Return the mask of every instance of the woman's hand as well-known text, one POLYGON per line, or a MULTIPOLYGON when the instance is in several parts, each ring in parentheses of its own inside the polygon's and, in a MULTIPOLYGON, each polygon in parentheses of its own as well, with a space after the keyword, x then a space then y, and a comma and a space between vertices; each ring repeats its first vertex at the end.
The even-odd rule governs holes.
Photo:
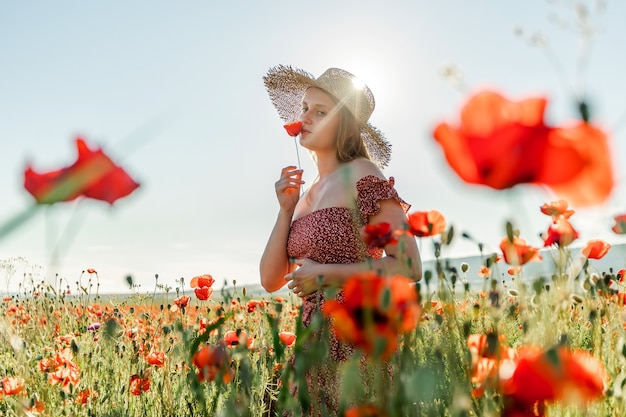
POLYGON ((301 180, 303 170, 298 169, 294 166, 289 166, 282 169, 280 179, 275 184, 276 193, 281 209, 285 211, 293 213, 300 196, 300 187, 305 182, 301 180))
POLYGON ((322 281, 321 277, 323 276, 322 270, 323 264, 307 259, 296 259, 294 264, 300 266, 285 276, 285 280, 288 281, 288 288, 292 290, 298 297, 304 297, 322 288, 322 281))

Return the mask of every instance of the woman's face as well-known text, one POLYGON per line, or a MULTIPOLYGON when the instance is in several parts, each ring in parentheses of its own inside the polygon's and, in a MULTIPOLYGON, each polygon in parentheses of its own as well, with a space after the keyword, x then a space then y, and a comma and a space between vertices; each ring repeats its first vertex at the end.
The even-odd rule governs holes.
POLYGON ((327 93, 320 89, 316 88, 309 88, 304 95, 302 106, 301 120, 303 124, 300 141, 301 145, 317 154, 330 152, 335 154, 337 146, 337 134, 339 123, 339 115, 334 101, 327 93))

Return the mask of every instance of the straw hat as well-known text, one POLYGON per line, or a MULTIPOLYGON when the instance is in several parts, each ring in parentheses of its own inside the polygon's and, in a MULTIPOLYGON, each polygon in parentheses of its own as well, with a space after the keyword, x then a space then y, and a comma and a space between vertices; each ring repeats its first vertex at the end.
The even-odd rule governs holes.
POLYGON ((303 98, 307 88, 314 87, 322 89, 333 96, 349 110, 358 122, 361 132, 361 137, 373 162, 382 168, 388 165, 391 154, 391 146, 382 133, 368 122, 375 106, 373 94, 367 86, 359 83, 355 76, 348 72, 337 68, 331 68, 325 71, 317 80, 310 74, 302 70, 280 65, 270 69, 264 78, 264 83, 273 104, 284 122, 290 123, 300 119, 303 98))

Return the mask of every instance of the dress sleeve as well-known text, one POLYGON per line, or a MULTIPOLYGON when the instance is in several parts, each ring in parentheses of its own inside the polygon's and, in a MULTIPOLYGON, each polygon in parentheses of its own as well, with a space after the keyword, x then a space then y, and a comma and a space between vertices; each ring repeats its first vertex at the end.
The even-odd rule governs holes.
POLYGON ((388 181, 372 175, 368 175, 360 179, 356 184, 357 192, 357 206, 364 224, 368 224, 368 217, 380 213, 380 200, 394 199, 399 203, 405 212, 408 212, 410 205, 400 198, 394 187, 395 180, 391 176, 388 181))

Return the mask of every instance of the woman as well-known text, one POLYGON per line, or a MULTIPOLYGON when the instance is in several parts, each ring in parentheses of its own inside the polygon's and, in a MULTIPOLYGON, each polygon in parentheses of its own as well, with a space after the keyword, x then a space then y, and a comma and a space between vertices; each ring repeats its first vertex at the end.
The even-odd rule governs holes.
MULTIPOLYGON (((304 71, 282 65, 271 69, 264 78, 265 85, 274 105, 285 122, 302 121, 300 144, 311 152, 317 165, 318 175, 313 184, 301 195, 302 171, 293 166, 284 167, 275 187, 280 207, 277 219, 260 262, 261 283, 267 291, 273 292, 286 285, 302 299, 302 322, 307 327, 324 302, 324 288, 341 288, 348 278, 361 272, 374 270, 390 275, 401 274, 417 280, 421 279, 421 262, 415 239, 407 234, 400 234, 398 243, 380 248, 368 248, 361 236, 362 227, 367 224, 389 223, 395 230, 403 230, 409 205, 400 198, 394 188, 394 178, 386 179, 380 169, 388 164, 390 156, 390 146, 379 131, 367 123, 374 108, 374 98, 368 87, 360 84, 353 75, 341 69, 331 68, 316 79, 304 71)), ((343 346, 331 336, 330 345, 330 360, 337 362, 345 360, 352 348, 343 346)), ((333 385, 333 371, 317 377, 319 386, 333 385)), ((332 412, 337 409, 337 398, 324 398, 332 412)), ((336 298, 343 299, 340 291, 336 298)))

